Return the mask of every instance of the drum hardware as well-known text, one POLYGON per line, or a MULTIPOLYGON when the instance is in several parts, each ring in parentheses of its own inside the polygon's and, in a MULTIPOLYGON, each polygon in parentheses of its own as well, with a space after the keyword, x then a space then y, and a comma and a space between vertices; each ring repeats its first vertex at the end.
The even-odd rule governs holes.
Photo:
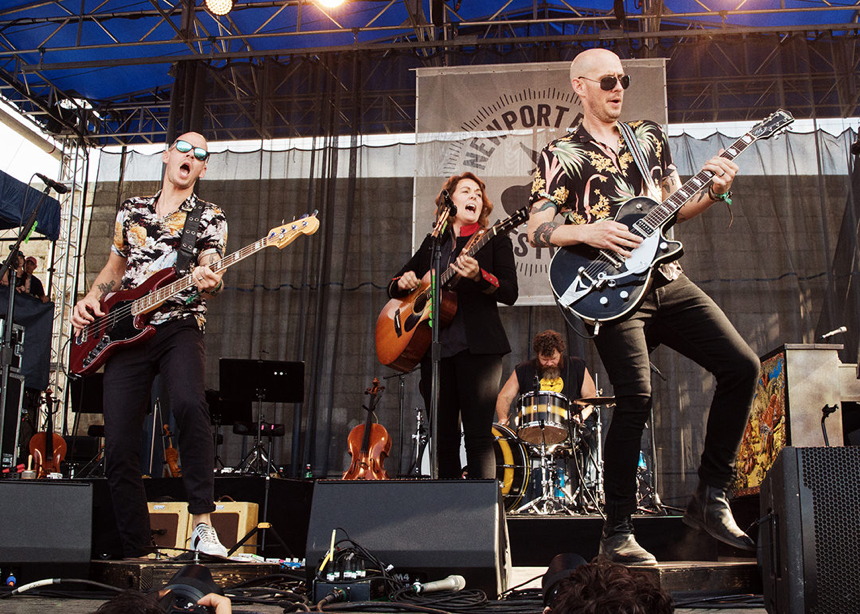
POLYGON ((495 423, 492 428, 494 439, 494 450, 496 457, 496 476, 501 486, 505 510, 509 513, 518 505, 524 496, 530 475, 530 466, 527 448, 508 427, 495 423))
POLYGON ((416 416, 416 427, 415 432, 411 435, 412 445, 412 463, 408 472, 408 477, 422 477, 421 468, 422 458, 428 442, 428 432, 424 424, 423 411, 421 407, 415 408, 416 416))

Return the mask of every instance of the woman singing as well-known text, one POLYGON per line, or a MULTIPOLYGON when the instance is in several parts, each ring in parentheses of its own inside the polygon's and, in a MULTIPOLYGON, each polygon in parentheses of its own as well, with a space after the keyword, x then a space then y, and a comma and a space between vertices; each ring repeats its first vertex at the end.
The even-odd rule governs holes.
MULTIPOLYGON (((506 235, 495 236, 472 257, 460 253, 473 234, 482 228, 486 230, 493 206, 485 194, 485 184, 470 172, 448 178, 436 199, 437 211, 442 211, 445 190, 449 194, 456 209, 441 240, 442 271, 449 266, 457 273, 451 284, 457 296, 457 310, 449 326, 441 330, 440 390, 438 403, 437 450, 439 478, 452 479, 462 476, 459 458, 460 420, 463 428, 470 478, 495 478, 492 426, 502 372, 502 356, 511 351, 499 314, 497 302, 512 305, 517 299, 518 289, 512 243, 506 235)), ((421 279, 431 268, 433 239, 429 234, 418 250, 392 280, 387 289, 391 298, 402 298, 418 287, 421 279)), ((426 405, 430 408, 431 370, 430 350, 422 360, 420 389, 426 405)))

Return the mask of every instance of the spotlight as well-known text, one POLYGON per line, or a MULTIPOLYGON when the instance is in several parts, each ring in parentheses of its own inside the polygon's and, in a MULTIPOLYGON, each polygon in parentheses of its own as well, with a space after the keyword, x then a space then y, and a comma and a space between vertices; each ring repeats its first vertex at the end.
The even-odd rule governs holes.
POLYGON ((233 7, 233 0, 205 0, 205 6, 212 14, 220 16, 228 14, 233 7))
POLYGON ((318 0, 319 4, 327 8, 334 8, 338 7, 343 4, 345 0, 318 0))

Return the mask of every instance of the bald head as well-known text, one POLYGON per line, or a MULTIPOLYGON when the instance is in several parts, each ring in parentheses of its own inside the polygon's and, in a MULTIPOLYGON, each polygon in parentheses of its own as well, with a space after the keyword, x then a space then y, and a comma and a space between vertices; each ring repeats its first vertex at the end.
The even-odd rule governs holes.
POLYGON ((570 79, 571 81, 582 76, 588 76, 592 77, 607 73, 615 73, 620 65, 620 58, 613 52, 606 49, 598 48, 592 48, 584 51, 578 54, 571 63, 570 68, 570 79))

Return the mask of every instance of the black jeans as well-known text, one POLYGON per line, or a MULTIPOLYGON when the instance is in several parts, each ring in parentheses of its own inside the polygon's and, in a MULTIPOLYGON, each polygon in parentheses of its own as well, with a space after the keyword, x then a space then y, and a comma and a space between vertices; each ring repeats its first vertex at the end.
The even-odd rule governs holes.
POLYGON ((204 352, 203 335, 192 316, 176 321, 169 321, 156 327, 155 335, 142 343, 118 350, 108 361, 105 368, 104 387, 105 456, 107 477, 125 557, 142 556, 151 539, 147 501, 140 469, 140 444, 143 421, 149 410, 150 392, 155 375, 160 371, 179 429, 178 447, 181 454, 182 476, 189 504, 189 514, 200 514, 214 511, 214 447, 204 389, 204 352))
MULTIPOLYGON (((496 477, 495 456, 492 430, 496 401, 502 374, 502 357, 496 354, 478 355, 465 350, 453 356, 440 360, 440 395, 438 407, 438 432, 437 455, 440 479, 457 479, 461 477, 460 454, 460 422, 464 436, 469 478, 476 479, 491 479, 496 477)), ((428 412, 430 407, 431 361, 426 357, 421 364, 422 377, 420 387, 428 412)))
POLYGON ((596 338, 595 343, 614 389, 616 406, 605 444, 604 463, 607 512, 617 517, 631 514, 636 508, 636 474, 642 433, 651 408, 651 376, 648 350, 662 343, 691 359, 712 373, 716 379, 716 388, 708 415, 705 442, 698 473, 701 480, 712 486, 725 489, 731 484, 734 473, 734 461, 746 424, 760 369, 760 360, 742 338, 716 303, 684 275, 670 283, 657 272, 657 279, 637 312, 625 321, 603 327, 596 338))

